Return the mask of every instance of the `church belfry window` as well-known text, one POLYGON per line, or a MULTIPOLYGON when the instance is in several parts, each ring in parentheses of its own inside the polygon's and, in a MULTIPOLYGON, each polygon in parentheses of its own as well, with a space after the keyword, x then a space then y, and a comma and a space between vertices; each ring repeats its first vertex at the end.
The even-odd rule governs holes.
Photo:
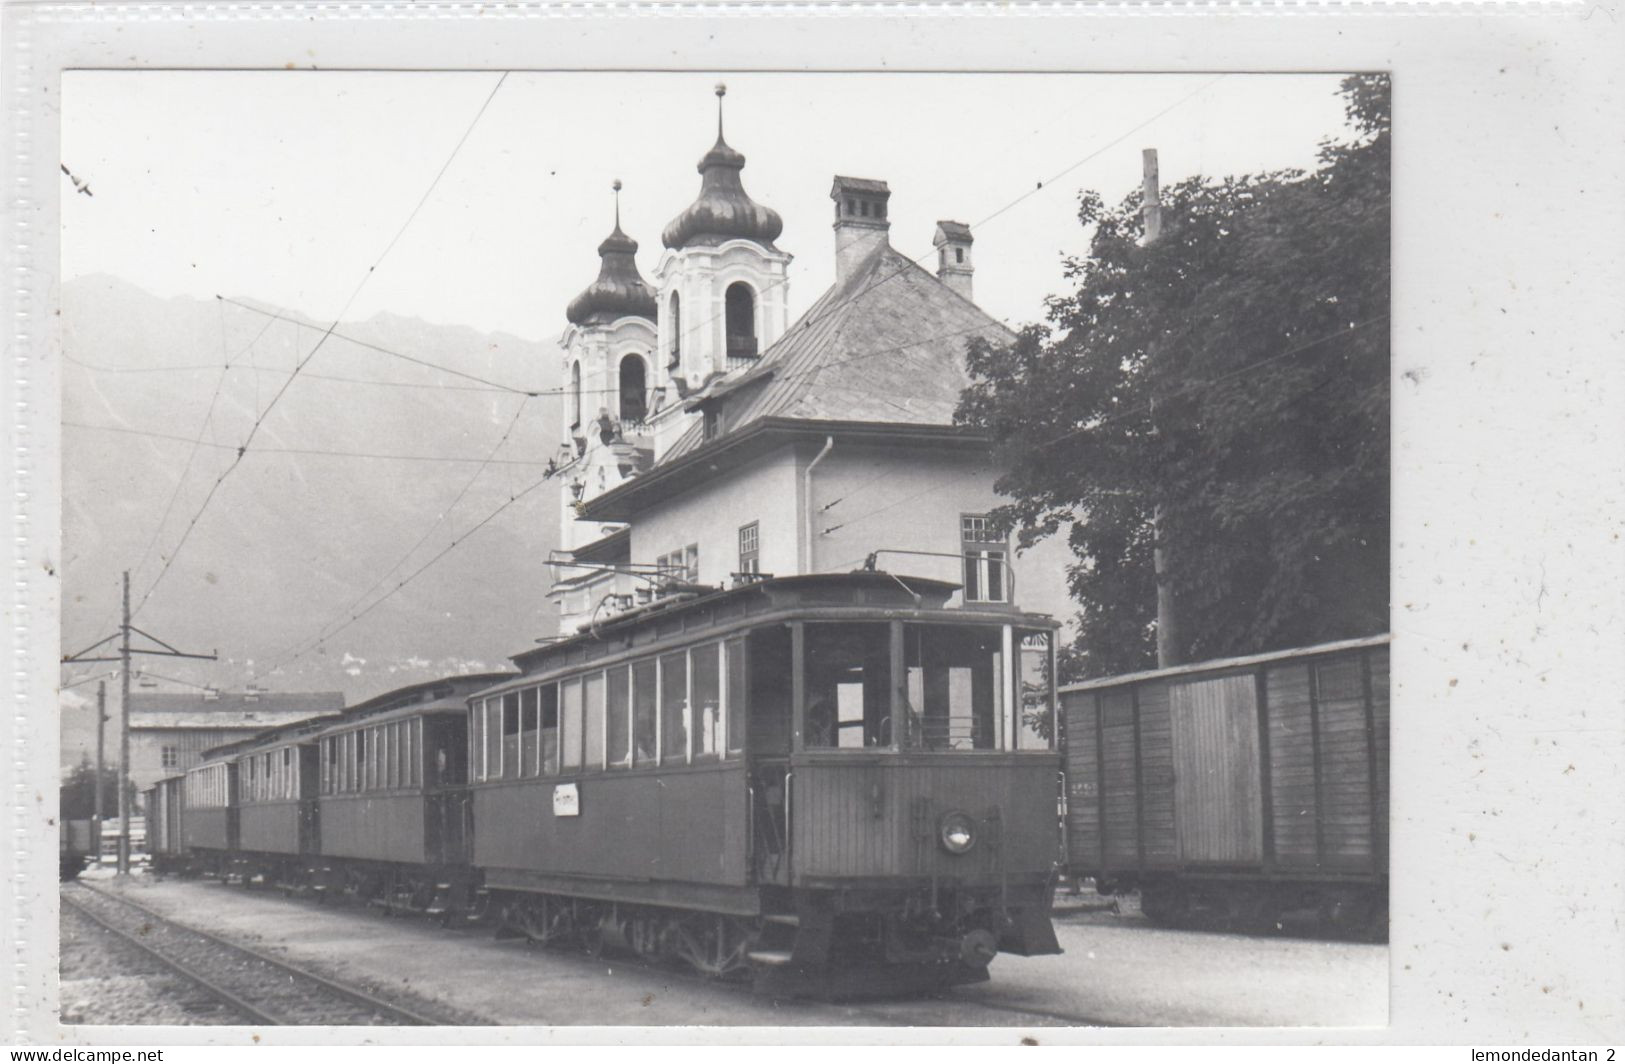
POLYGON ((669 348, 670 360, 667 368, 675 368, 680 364, 682 344, 682 328, 681 301, 679 293, 673 292, 670 299, 670 344, 669 348))
POLYGON ((725 293, 725 331, 728 358, 755 358, 758 353, 755 316, 755 294, 749 285, 744 282, 735 282, 728 287, 725 293))
POLYGON ((647 370, 643 359, 634 353, 622 357, 619 367, 619 417, 623 425, 642 423, 647 415, 647 370))
POLYGON ((579 427, 582 422, 582 392, 581 367, 579 362, 573 362, 571 373, 571 428, 579 427))

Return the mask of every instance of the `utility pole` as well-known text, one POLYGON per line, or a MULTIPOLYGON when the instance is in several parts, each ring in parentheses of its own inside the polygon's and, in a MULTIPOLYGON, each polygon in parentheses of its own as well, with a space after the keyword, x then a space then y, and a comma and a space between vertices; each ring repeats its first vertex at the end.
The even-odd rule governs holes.
POLYGON ((130 589, 129 570, 124 570, 122 584, 121 667, 121 712, 118 792, 117 796, 120 820, 120 832, 118 844, 117 874, 122 877, 129 875, 130 859, 130 817, 129 736, 131 683, 130 606, 130 589))
MULTIPOLYGON (((130 797, 130 753, 129 736, 131 688, 131 657, 134 653, 204 660, 217 660, 217 653, 197 654, 183 652, 133 625, 130 606, 130 575, 128 570, 123 572, 122 592, 122 622, 117 632, 105 637, 83 650, 63 658, 62 663, 121 662, 121 707, 119 773, 117 802, 121 820, 118 850, 118 875, 129 875, 131 806, 130 797), (121 641, 118 657, 90 656, 91 652, 115 640, 121 641), (131 633, 139 634, 162 648, 135 647, 131 645, 131 633)), ((102 757, 101 724, 98 720, 98 763, 102 757)), ((99 710, 104 696, 105 682, 99 695, 99 710)), ((97 794, 99 811, 100 777, 98 773, 97 794)))
MULTIPOLYGON (((1168 554, 1164 512, 1160 489, 1153 511, 1153 557, 1157 610, 1157 663, 1160 669, 1180 664, 1178 627, 1172 586, 1168 571, 1168 554)), ((1159 167, 1157 149, 1149 148, 1142 151, 1142 214, 1145 232, 1144 244, 1148 247, 1160 238, 1161 224, 1159 167)))
POLYGON ((106 699, 106 684, 103 680, 98 682, 97 699, 97 739, 96 772, 94 783, 94 824, 93 839, 95 859, 99 866, 101 859, 102 826, 105 814, 104 795, 106 699))

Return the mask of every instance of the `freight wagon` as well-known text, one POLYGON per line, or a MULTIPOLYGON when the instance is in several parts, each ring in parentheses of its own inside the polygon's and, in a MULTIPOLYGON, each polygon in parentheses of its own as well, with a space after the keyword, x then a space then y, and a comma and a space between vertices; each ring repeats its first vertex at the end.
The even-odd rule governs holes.
POLYGON ((1382 636, 1112 677, 1063 687, 1068 872, 1076 877, 1093 877, 1101 894, 1138 888, 1146 917, 1167 925, 1275 926, 1289 912, 1311 909, 1336 929, 1386 935, 1388 886, 1389 637, 1382 636))

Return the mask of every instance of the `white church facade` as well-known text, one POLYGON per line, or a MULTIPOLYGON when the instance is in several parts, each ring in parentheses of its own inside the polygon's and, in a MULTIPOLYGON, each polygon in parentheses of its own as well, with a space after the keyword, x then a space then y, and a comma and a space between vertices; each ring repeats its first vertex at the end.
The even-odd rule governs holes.
POLYGON ((560 471, 561 525, 551 596, 559 606, 560 635, 692 587, 726 587, 757 578, 874 568, 959 583, 958 601, 1012 605, 1025 567, 1002 537, 989 534, 985 515, 1001 502, 987 439, 953 421, 954 410, 968 382, 964 350, 973 337, 1006 342, 1012 334, 973 303, 972 234, 962 222, 938 222, 936 272, 923 268, 889 246, 888 187, 884 181, 837 176, 833 183, 836 282, 793 323, 787 313, 792 257, 775 244, 783 228, 779 214, 749 198, 741 181, 746 158, 725 143, 719 118, 718 140, 700 161, 701 192, 662 232, 664 249, 649 281, 636 266, 637 244, 616 226, 600 247, 600 277, 569 304, 562 342, 567 393, 560 471))

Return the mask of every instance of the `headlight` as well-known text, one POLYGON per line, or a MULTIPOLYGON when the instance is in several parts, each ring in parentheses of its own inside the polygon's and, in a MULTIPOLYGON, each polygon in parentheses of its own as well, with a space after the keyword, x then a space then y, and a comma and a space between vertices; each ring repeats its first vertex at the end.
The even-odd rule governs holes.
POLYGON ((975 821, 968 815, 962 812, 956 811, 945 815, 940 822, 939 837, 943 848, 953 854, 962 854, 970 850, 975 844, 975 821))

